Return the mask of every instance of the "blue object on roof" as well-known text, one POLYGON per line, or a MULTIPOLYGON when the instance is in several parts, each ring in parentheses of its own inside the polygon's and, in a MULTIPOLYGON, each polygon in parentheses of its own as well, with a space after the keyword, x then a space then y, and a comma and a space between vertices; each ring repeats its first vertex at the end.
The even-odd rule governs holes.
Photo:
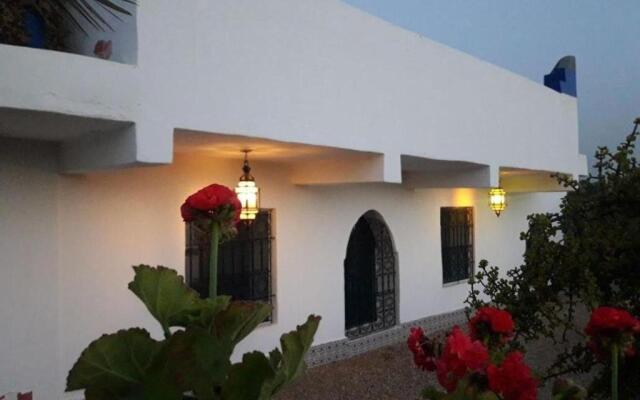
POLYGON ((563 93, 577 98, 576 66, 575 56, 566 56, 560 59, 552 71, 544 77, 544 85, 560 93, 563 93))

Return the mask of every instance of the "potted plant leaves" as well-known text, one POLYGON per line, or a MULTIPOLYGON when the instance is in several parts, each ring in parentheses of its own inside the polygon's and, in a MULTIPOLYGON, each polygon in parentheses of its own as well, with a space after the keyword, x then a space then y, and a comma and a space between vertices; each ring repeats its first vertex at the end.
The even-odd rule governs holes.
POLYGON ((17 0, 0 2, 0 42, 6 44, 56 50, 62 50, 64 46, 64 26, 62 17, 48 1, 35 1, 17 0))
POLYGON ((104 11, 118 18, 124 15, 132 15, 125 5, 136 5, 136 0, 15 0, 0 2, 0 43, 38 48, 44 48, 54 50, 65 50, 65 40, 69 31, 68 26, 87 34, 87 28, 101 31, 114 30, 103 15, 104 11))

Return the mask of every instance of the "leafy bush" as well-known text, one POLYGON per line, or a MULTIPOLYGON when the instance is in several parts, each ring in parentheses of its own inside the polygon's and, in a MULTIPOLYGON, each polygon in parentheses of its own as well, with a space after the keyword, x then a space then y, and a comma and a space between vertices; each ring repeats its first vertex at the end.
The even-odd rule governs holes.
POLYGON ((312 343, 320 318, 311 315, 306 323, 281 338, 282 350, 275 349, 267 356, 259 352, 246 353, 241 362, 232 364, 230 358, 236 345, 269 316, 272 308, 266 304, 254 302, 231 302, 227 295, 202 300, 197 293, 185 285, 182 278, 172 268, 141 266, 134 267, 135 278, 128 287, 146 306, 165 332, 165 340, 155 341, 145 329, 132 328, 103 336, 90 344, 83 352, 69 373, 67 380, 67 391, 85 389, 86 400, 142 399, 149 400, 181 400, 184 393, 191 393, 199 400, 267 400, 287 383, 298 377, 305 368, 304 357, 312 343))
MULTIPOLYGON (((635 316, 640 316, 640 203, 640 172, 634 151, 639 132, 640 119, 636 119, 631 135, 612 152, 606 147, 598 147, 593 173, 580 181, 563 175, 556 177, 569 191, 562 201, 558 213, 535 214, 528 217, 529 229, 520 236, 526 243, 524 264, 508 272, 505 277, 499 275, 499 269, 482 260, 477 273, 471 279, 471 292, 466 302, 473 309, 492 304, 511 312, 518 328, 511 346, 520 348, 528 341, 545 338, 567 346, 543 377, 549 379, 571 372, 588 372, 596 365, 596 360, 586 348, 582 323, 577 321, 580 308, 593 309, 604 304, 628 310, 635 316)), ((619 398, 628 399, 640 392, 640 356, 625 361, 620 372, 620 380, 625 383, 619 398)), ((590 389, 593 398, 605 398, 610 389, 609 370, 605 368, 598 373, 590 389)))

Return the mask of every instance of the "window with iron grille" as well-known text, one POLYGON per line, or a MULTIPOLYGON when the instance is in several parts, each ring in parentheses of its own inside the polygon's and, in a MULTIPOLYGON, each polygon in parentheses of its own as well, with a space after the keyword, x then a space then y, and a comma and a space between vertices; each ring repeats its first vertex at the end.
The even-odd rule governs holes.
POLYGON ((474 264, 474 250, 473 207, 443 207, 440 212, 441 222, 441 244, 443 275, 443 283, 450 283, 468 279, 473 270, 474 264))
MULTIPOLYGON (((238 233, 233 239, 222 242, 219 249, 218 264, 218 294, 231 296, 233 300, 245 300, 266 302, 272 304, 271 278, 272 264, 272 250, 273 242, 270 210, 261 210, 254 221, 250 224, 238 223, 238 233)), ((196 222, 187 224, 186 256, 186 278, 187 284, 199 293, 204 299, 209 293, 209 278, 210 230, 209 225, 196 222)))

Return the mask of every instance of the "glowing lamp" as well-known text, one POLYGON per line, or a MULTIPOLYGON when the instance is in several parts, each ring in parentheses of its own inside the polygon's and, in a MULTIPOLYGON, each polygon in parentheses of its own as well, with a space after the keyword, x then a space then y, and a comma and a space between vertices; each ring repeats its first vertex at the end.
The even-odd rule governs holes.
POLYGON ((248 160, 248 151, 246 149, 243 167, 243 174, 240 178, 235 191, 242 206, 240 217, 241 220, 249 222, 254 220, 259 212, 259 204, 260 190, 256 185, 254 177, 250 173, 251 169, 248 160))
POLYGON ((496 214, 499 217, 502 211, 504 211, 506 207, 506 192, 501 188, 492 188, 489 193, 490 207, 496 214))

